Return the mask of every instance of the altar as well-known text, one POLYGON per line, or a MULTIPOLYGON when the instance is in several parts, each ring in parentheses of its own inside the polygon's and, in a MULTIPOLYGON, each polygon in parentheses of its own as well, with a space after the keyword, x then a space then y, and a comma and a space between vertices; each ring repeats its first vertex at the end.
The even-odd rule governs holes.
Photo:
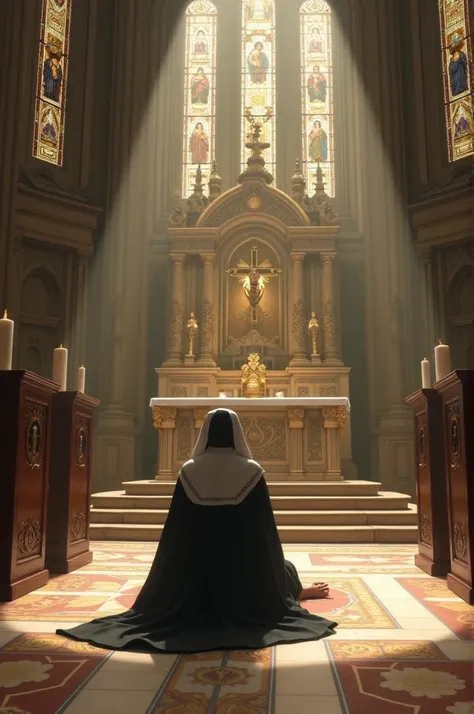
POLYGON ((358 478, 352 455, 349 403, 349 369, 342 360, 341 347, 339 276, 337 261, 338 217, 325 190, 323 171, 318 164, 313 194, 309 194, 299 161, 291 181, 291 196, 276 188, 264 160, 269 144, 261 141, 264 119, 253 116, 250 108, 246 115, 249 131, 247 168, 240 174, 237 185, 224 192, 215 161, 206 187, 200 165, 196 165, 194 192, 186 199, 178 199, 170 218, 169 238, 172 245, 168 299, 168 332, 165 359, 157 369, 157 398, 152 400, 154 426, 159 432, 156 478, 163 481, 175 479, 181 465, 189 458, 206 412, 221 405, 237 410, 254 458, 262 463, 271 481, 337 481, 358 478))
POLYGON ((174 480, 180 468, 190 456, 206 414, 212 409, 227 408, 234 410, 239 415, 247 441, 254 457, 263 466, 268 480, 315 481, 343 481, 341 466, 341 436, 347 424, 350 408, 349 399, 342 397, 310 398, 232 398, 220 397, 216 398, 151 398, 154 427, 159 431, 159 458, 157 480, 174 480))

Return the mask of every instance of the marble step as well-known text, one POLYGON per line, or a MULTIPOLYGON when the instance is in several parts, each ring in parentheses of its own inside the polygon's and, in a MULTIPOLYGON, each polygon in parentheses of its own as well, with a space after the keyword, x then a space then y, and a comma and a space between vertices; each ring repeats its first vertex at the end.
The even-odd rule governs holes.
MULTIPOLYGON (((389 492, 380 492, 376 495, 306 495, 300 494, 295 488, 292 493, 298 493, 298 495, 275 495, 271 490, 271 500, 274 510, 281 511, 323 511, 396 510, 407 510, 411 499, 408 495, 389 492)), ((171 494, 163 495, 138 495, 126 494, 123 490, 92 494, 91 501, 93 508, 118 509, 152 509, 163 510, 169 508, 171 501, 171 494)))
MULTIPOLYGON (((398 525, 324 526, 287 526, 279 525, 278 529, 281 540, 283 544, 295 543, 308 545, 322 543, 417 543, 417 525, 398 525)), ((121 523, 90 523, 90 540, 121 541, 146 541, 155 542, 159 541, 163 529, 163 525, 137 525, 121 523)))
MULTIPOLYGON (((411 504, 407 510, 387 510, 367 511, 362 510, 350 511, 304 511, 298 510, 274 511, 275 518, 277 525, 288 526, 313 526, 334 525, 338 526, 365 525, 417 525, 417 513, 416 506, 411 504)), ((121 523, 135 525, 164 525, 168 514, 168 510, 147 509, 129 509, 91 508, 91 522, 97 524, 117 524, 121 523)))
MULTIPOLYGON (((284 496, 377 496, 381 484, 377 482, 357 480, 358 481, 342 481, 338 482, 318 481, 266 481, 271 495, 284 496)), ((124 482, 122 485, 127 495, 153 495, 160 496, 171 495, 176 485, 176 481, 147 480, 149 481, 138 481, 124 482)))

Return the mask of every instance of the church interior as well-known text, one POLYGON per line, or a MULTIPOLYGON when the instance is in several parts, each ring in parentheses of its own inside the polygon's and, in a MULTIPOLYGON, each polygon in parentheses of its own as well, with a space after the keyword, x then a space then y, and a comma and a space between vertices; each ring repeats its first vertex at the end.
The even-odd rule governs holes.
POLYGON ((474 714, 474 127, 474 5, 468 0, 49 0, 1 0, 0 25, 5 72, 0 90, 0 527, 0 714, 311 714, 403 714, 474 714), (145 580, 164 529, 179 470, 191 455, 207 412, 220 406, 237 411, 252 455, 263 466, 284 555, 295 564, 303 583, 328 582, 330 597, 309 602, 309 612, 338 621, 336 633, 323 640, 251 650, 178 655, 105 650, 55 634, 57 630, 131 609, 145 580))

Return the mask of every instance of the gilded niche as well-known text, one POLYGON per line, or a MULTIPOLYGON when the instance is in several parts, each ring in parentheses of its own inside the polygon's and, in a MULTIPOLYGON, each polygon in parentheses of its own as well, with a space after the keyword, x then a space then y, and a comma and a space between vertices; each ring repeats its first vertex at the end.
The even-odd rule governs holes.
POLYGON ((40 468, 42 461, 44 434, 46 419, 46 406, 28 401, 26 408, 25 421, 26 441, 25 445, 26 459, 27 464, 33 469, 40 468))

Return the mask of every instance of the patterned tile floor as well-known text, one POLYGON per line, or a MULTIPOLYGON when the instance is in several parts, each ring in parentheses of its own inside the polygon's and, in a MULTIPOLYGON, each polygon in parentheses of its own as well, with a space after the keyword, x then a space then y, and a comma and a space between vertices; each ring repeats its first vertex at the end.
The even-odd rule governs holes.
POLYGON ((474 610, 450 593, 442 580, 430 579, 413 566, 414 546, 381 545, 288 547, 285 554, 297 567, 304 582, 327 579, 331 587, 331 599, 309 603, 311 611, 336 619, 340 624, 336 635, 324 641, 285 646, 259 652, 215 653, 180 657, 130 653, 109 653, 53 635, 58 622, 62 627, 129 608, 145 578, 157 546, 145 543, 94 543, 94 563, 73 574, 52 579, 47 586, 14 603, 0 605, 0 714, 247 714, 474 714, 474 647, 473 632, 474 610))

